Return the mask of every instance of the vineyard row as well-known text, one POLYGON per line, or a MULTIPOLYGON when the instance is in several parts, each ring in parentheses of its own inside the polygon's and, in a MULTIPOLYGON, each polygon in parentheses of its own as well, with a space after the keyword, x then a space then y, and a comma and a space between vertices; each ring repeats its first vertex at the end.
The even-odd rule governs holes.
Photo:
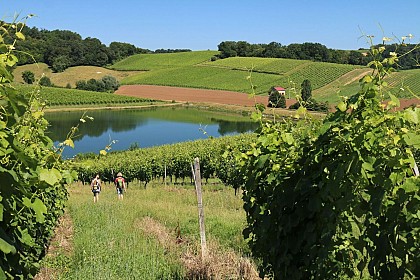
POLYGON ((226 152, 236 149, 244 150, 256 139, 256 135, 252 133, 245 134, 185 142, 148 148, 137 149, 132 151, 116 152, 112 152, 95 158, 79 160, 75 159, 73 163, 75 169, 79 175, 79 180, 88 183, 96 174, 100 174, 104 181, 112 182, 117 172, 122 172, 125 178, 129 181, 138 180, 146 184, 152 180, 157 180, 162 179, 166 176, 170 180, 175 182, 192 178, 191 165, 195 157, 200 158, 201 171, 201 175, 203 179, 207 180, 214 177, 219 178, 223 183, 228 184, 233 171, 235 173, 237 169, 234 165, 234 161, 231 155, 226 152))

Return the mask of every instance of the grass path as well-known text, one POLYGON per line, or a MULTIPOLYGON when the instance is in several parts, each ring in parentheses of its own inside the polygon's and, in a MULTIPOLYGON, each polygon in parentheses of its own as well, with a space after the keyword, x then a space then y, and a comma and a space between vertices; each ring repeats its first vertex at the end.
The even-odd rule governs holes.
MULTIPOLYGON (((205 186, 203 195, 206 219, 206 233, 210 250, 209 259, 205 264, 200 259, 197 205, 194 188, 190 186, 174 187, 165 187, 158 184, 146 189, 132 183, 122 202, 118 200, 113 187, 108 185, 104 187, 98 203, 94 203, 88 186, 75 185, 70 188, 70 199, 67 209, 72 221, 73 237, 71 241, 72 249, 59 250, 60 254, 51 254, 45 259, 44 266, 50 268, 46 274, 58 274, 57 279, 192 279, 197 276, 201 279, 220 279, 258 279, 254 268, 248 259, 242 258, 248 250, 241 233, 245 223, 245 217, 240 196, 235 196, 233 190, 222 186, 205 186)), ((40 273, 37 280, 52 278, 42 278, 40 273)))

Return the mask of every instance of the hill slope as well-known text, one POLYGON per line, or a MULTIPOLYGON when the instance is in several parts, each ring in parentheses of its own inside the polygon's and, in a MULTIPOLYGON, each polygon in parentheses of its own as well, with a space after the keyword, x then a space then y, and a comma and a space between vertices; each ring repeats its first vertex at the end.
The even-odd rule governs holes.
MULTIPOLYGON (((266 96, 271 86, 280 86, 286 88, 286 98, 293 98, 300 93, 300 86, 304 79, 310 80, 312 87, 312 94, 318 101, 327 101, 331 104, 335 104, 344 96, 352 95, 359 90, 358 80, 372 70, 368 68, 357 66, 288 59, 271 58, 237 57, 212 61, 218 51, 195 51, 193 52, 157 54, 140 54, 129 57, 107 68, 87 66, 72 67, 61 73, 52 73, 46 64, 19 66, 15 71, 16 81, 22 82, 21 73, 25 70, 32 70, 39 79, 43 73, 49 77, 54 84, 64 87, 69 82, 73 88, 77 80, 98 79, 106 75, 111 75, 115 77, 124 85, 154 85, 178 87, 232 91, 246 93, 254 93, 266 96)), ((414 98, 408 90, 399 90, 402 86, 410 88, 417 96, 420 91, 420 69, 396 72, 387 78, 390 85, 394 87, 394 94, 401 98, 414 98)))

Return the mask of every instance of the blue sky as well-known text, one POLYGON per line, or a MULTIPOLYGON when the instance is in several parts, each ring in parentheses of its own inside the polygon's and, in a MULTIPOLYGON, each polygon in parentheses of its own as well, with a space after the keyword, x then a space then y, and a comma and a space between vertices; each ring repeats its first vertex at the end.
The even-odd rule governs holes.
POLYGON ((319 43, 334 49, 356 49, 369 46, 362 35, 375 35, 375 43, 379 43, 382 37, 399 37, 410 34, 414 35, 412 43, 420 43, 420 0, 407 0, 399 2, 387 0, 318 0, 240 0, 121 0, 115 1, 101 0, 0 0, 1 14, 2 19, 8 21, 18 12, 21 16, 35 13, 36 17, 27 20, 27 25, 49 30, 69 30, 79 33, 83 38, 90 37, 98 38, 106 45, 114 41, 130 43, 142 48, 153 50, 161 48, 168 49, 182 48, 196 50, 217 50, 217 45, 223 41, 246 41, 250 43, 269 43, 274 41, 285 45, 308 42, 319 43))

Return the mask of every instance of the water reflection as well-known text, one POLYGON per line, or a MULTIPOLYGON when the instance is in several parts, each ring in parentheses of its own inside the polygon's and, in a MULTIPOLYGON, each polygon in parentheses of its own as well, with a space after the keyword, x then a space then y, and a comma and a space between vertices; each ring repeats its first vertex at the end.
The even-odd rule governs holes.
MULTIPOLYGON (((172 108, 159 108, 136 110, 109 110, 91 111, 87 114, 95 119, 80 125, 78 135, 75 139, 75 149, 67 148, 62 156, 71 157, 78 153, 92 152, 97 153, 113 140, 118 140, 112 147, 113 150, 125 150, 135 143, 142 147, 147 147, 206 138, 208 135, 216 137, 253 131, 258 127, 248 117, 202 110, 194 108, 170 107, 172 108), (207 136, 202 131, 206 132, 207 136)), ((84 112, 56 112, 45 114, 51 125, 49 137, 57 144, 65 140, 71 128, 76 125, 84 112)))

